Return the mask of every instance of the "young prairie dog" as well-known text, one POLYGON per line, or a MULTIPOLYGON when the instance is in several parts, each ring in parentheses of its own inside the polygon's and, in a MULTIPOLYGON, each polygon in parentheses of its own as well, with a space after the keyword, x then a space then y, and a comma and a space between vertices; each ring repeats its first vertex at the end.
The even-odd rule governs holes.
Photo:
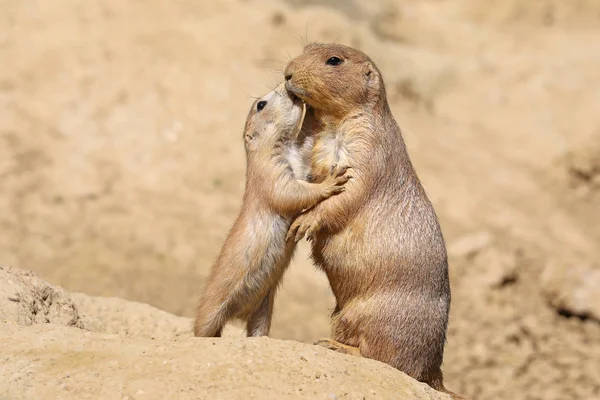
POLYGON ((286 241, 286 236, 292 220, 301 212, 334 195, 341 193, 350 177, 341 169, 334 171, 317 184, 305 181, 307 172, 303 158, 307 150, 310 155, 310 140, 296 140, 304 118, 305 106, 298 98, 288 93, 283 84, 254 103, 247 118, 244 133, 247 163, 246 184, 241 211, 232 228, 210 273, 196 310, 194 326, 195 337, 219 337, 228 319, 237 318, 246 321, 247 336, 265 336, 269 332, 275 294, 279 283, 293 255, 296 245, 294 241, 286 241))
MULTIPOLYGON (((401 132, 389 108, 383 78, 373 61, 361 51, 337 44, 309 44, 301 55, 290 61, 285 70, 286 88, 310 105, 319 128, 315 135, 311 166, 314 180, 318 182, 324 179, 332 166, 351 165, 353 178, 347 185, 344 193, 318 205, 299 216, 291 226, 289 236, 300 240, 305 234, 312 243, 312 257, 316 264, 326 272, 337 302, 332 318, 332 338, 316 342, 336 351, 360 355, 382 361, 439 390, 446 391, 441 371, 450 304, 450 290, 446 247, 435 211, 422 186, 410 160, 401 132)), ((455 399, 463 398, 450 392, 455 399)))

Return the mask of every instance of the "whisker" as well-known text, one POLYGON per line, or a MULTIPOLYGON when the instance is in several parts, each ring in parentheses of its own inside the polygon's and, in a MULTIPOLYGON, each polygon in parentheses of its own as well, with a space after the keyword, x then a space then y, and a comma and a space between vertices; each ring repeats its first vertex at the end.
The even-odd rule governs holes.
POLYGON ((279 45, 279 47, 281 47, 286 54, 288 58, 288 59, 287 63, 288 62, 292 60, 292 58, 290 54, 287 50, 283 45, 279 45))
POLYGON ((299 34, 295 32, 294 32, 289 35, 292 35, 295 40, 299 43, 302 48, 304 48, 306 45, 304 38, 299 34))

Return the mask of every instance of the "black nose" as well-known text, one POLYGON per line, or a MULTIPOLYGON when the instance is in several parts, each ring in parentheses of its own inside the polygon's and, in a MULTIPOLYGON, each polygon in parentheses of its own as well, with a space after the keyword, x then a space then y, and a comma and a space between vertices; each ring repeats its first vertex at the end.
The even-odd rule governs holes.
POLYGON ((292 74, 291 73, 287 73, 286 75, 285 73, 285 80, 287 81, 291 79, 292 78, 292 74))

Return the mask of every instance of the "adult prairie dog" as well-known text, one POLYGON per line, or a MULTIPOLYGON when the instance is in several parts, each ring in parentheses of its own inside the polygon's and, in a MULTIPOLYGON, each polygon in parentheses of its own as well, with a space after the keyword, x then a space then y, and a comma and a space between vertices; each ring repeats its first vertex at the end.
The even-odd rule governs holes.
POLYGON ((303 146, 297 139, 304 115, 304 106, 300 100, 287 92, 283 84, 255 102, 248 115, 244 131, 247 165, 245 192, 240 213, 233 226, 210 273, 196 310, 194 326, 195 336, 208 337, 220 336, 224 325, 232 318, 246 320, 247 336, 263 336, 269 333, 274 299, 278 284, 293 255, 295 242, 285 240, 291 221, 301 212, 334 195, 341 193, 349 177, 344 169, 338 169, 317 184, 310 183, 294 175, 294 169, 299 174, 306 174, 301 153, 311 146, 303 146))
POLYGON ((390 110, 381 73, 370 58, 361 51, 337 44, 309 44, 301 55, 290 61, 285 70, 286 88, 310 105, 320 128, 315 134, 311 165, 314 181, 323 181, 332 166, 352 166, 353 179, 348 182, 344 193, 318 205, 299 216, 292 225, 289 236, 299 240, 305 235, 312 240, 312 259, 327 275, 337 303, 332 318, 332 338, 317 342, 331 349, 380 360, 439 390, 445 391, 441 367, 445 342, 450 302, 450 291, 446 247, 435 211, 420 182, 409 158, 401 132, 390 110))

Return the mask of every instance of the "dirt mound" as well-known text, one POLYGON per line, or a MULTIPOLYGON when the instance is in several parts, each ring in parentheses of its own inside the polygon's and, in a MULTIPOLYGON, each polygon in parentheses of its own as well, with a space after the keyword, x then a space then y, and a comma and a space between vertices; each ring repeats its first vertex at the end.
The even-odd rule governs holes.
MULTIPOLYGON (((46 323, 75 327, 89 331, 138 337, 171 339, 182 336, 191 336, 191 322, 189 318, 179 317, 145 304, 116 298, 94 297, 79 293, 69 293, 60 287, 50 285, 33 272, 10 267, 0 267, 0 322, 22 326, 46 323)), ((223 336, 242 336, 242 330, 233 326, 228 326, 223 336)))
POLYGON ((50 286, 33 272, 0 266, 0 322, 8 322, 20 325, 30 325, 38 323, 51 323, 82 328, 84 324, 70 295, 60 288, 50 286))
POLYGON ((0 397, 14 399, 47 398, 80 399, 96 398, 177 399, 181 398, 218 399, 288 399, 311 398, 348 399, 450 399, 387 365, 371 360, 338 354, 316 346, 265 338, 251 339, 196 339, 182 329, 184 325, 189 327, 189 320, 171 315, 143 304, 131 303, 118 299, 91 299, 79 294, 74 302, 63 289, 50 286, 32 273, 14 269, 0 268, 0 308, 3 312, 0 324, 0 338, 3 348, 0 358, 0 397), (20 304, 21 309, 4 312, 11 302, 20 304), (82 304, 80 311, 75 303, 82 304), (77 318, 80 312, 86 317, 77 318))

